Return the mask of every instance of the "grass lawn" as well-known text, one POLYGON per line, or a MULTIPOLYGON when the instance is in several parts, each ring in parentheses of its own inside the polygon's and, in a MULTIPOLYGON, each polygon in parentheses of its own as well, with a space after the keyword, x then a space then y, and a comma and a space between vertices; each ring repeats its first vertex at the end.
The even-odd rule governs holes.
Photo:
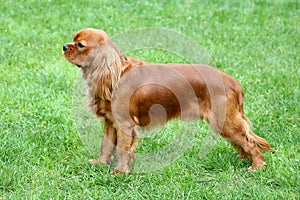
MULTIPOLYGON (((7 199, 300 199, 300 128, 300 108, 299 104, 300 86, 300 4, 298 0, 264 0, 241 1, 237 0, 187 1, 112 1, 80 0, 76 1, 46 0, 37 1, 31 0, 9 0, 1 2, 0 43, 0 186, 0 200, 7 199), (254 132, 265 138, 277 149, 275 153, 264 153, 269 166, 262 171, 251 173, 247 171, 250 161, 243 161, 237 157, 235 150, 225 141, 219 138, 208 154, 203 157, 199 156, 200 145, 203 141, 208 126, 201 122, 201 131, 196 133, 190 147, 176 160, 162 169, 149 173, 134 173, 127 176, 110 176, 110 167, 89 164, 87 160, 95 156, 80 138, 73 113, 73 102, 74 86, 81 72, 62 57, 61 50, 64 43, 71 42, 74 33, 85 27, 93 27, 105 30, 111 37, 134 29, 148 27, 169 29, 190 37, 210 55, 212 65, 226 72, 237 79, 244 86, 246 115, 252 120, 254 132)), ((182 58, 167 52, 154 49, 143 49, 132 52, 123 52, 127 55, 133 54, 142 59, 153 62, 181 62, 182 58)), ((168 141, 174 130, 169 128, 164 137, 155 135, 141 144, 139 151, 155 151, 161 140, 168 141)))

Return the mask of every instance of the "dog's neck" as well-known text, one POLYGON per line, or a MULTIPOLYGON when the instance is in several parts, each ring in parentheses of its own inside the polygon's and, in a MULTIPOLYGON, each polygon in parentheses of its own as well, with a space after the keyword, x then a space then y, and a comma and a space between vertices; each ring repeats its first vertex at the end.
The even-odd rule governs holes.
POLYGON ((107 101, 111 101, 113 92, 116 88, 121 77, 124 74, 134 66, 142 65, 144 62, 135 58, 131 57, 127 59, 118 47, 112 42, 108 40, 96 49, 91 57, 90 64, 89 66, 82 67, 83 73, 83 77, 88 87, 88 95, 93 98, 100 99, 107 101))
POLYGON ((88 87, 88 94, 90 97, 97 98, 108 101, 111 101, 112 97, 112 91, 116 88, 119 81, 123 73, 127 69, 128 63, 126 57, 122 55, 105 55, 101 58, 99 63, 93 63, 92 65, 82 68, 83 72, 83 77, 88 87))

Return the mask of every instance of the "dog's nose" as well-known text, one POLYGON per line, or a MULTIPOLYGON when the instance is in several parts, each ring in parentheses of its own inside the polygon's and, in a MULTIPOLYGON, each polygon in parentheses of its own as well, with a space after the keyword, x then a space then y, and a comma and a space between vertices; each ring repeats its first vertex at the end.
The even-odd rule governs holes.
POLYGON ((70 49, 68 45, 66 44, 64 44, 63 47, 63 51, 68 51, 70 49))

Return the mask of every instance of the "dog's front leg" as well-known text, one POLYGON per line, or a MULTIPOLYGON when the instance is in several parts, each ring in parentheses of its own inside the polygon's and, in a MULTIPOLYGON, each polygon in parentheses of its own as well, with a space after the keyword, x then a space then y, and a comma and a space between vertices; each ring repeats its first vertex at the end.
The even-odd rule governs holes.
POLYGON ((104 165, 108 165, 112 163, 114 156, 115 149, 117 141, 117 132, 115 128, 113 127, 111 122, 107 120, 105 120, 104 128, 104 132, 102 140, 101 149, 101 153, 99 158, 90 160, 90 163, 96 164, 99 163, 104 165))
POLYGON ((125 132, 124 130, 119 129, 117 132, 117 150, 118 162, 116 167, 113 172, 113 174, 128 174, 130 171, 130 166, 132 163, 135 157, 134 153, 135 147, 134 149, 136 135, 134 129, 125 132))

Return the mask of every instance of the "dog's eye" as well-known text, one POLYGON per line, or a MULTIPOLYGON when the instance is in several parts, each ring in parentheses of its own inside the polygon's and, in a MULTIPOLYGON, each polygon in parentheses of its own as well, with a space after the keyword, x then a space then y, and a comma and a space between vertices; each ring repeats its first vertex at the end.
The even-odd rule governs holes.
POLYGON ((84 48, 86 46, 81 43, 79 43, 76 45, 80 48, 84 48))

